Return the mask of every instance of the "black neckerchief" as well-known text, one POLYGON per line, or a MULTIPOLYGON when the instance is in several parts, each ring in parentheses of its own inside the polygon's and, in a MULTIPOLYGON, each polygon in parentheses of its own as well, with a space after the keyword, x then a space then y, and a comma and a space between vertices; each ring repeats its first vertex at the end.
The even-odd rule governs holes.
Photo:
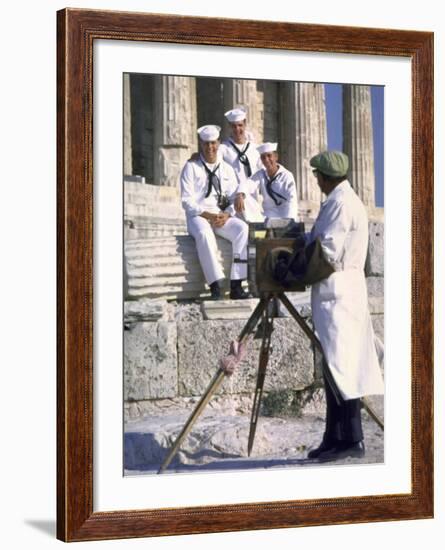
POLYGON ((270 179, 268 177, 266 169, 264 172, 265 173, 266 183, 266 190, 271 199, 273 200, 276 206, 278 206, 282 204, 283 203, 278 200, 278 198, 285 200, 284 201, 288 200, 284 196, 280 194, 276 191, 271 188, 272 184, 276 179, 280 173, 278 169, 277 173, 270 179))
POLYGON ((246 170, 247 177, 250 177, 252 174, 252 172, 249 160, 246 154, 250 144, 250 142, 248 142, 246 147, 245 147, 243 151, 240 150, 233 141, 229 140, 229 143, 232 145, 236 152, 238 156, 238 160, 245 166, 246 170))
POLYGON ((215 190, 219 200, 221 196, 222 192, 221 185, 219 178, 216 173, 219 168, 220 164, 217 165, 213 171, 210 170, 203 159, 201 157, 201 161, 207 174, 208 178, 208 186, 205 198, 208 198, 211 193, 213 187, 215 190))

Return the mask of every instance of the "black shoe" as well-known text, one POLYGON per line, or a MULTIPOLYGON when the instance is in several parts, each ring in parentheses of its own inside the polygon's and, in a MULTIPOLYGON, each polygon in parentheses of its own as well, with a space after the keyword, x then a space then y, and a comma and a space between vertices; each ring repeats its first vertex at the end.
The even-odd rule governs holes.
POLYGON ((362 458, 365 454, 365 447, 363 441, 360 441, 355 443, 339 443, 334 447, 325 451, 319 453, 317 457, 319 462, 326 462, 338 460, 350 457, 353 458, 362 458))
POLYGON ((218 280, 209 285, 210 287, 211 294, 210 299, 215 301, 218 300, 222 300, 223 298, 221 291, 221 288, 218 280))
POLYGON ((230 299, 234 300, 251 298, 251 297, 250 293, 245 291, 242 287, 241 284, 242 280, 232 280, 231 282, 230 299))
POLYGON ((308 454, 307 457, 309 459, 313 459, 318 458, 320 454, 333 448, 337 445, 337 442, 331 442, 323 440, 319 447, 311 450, 308 454))

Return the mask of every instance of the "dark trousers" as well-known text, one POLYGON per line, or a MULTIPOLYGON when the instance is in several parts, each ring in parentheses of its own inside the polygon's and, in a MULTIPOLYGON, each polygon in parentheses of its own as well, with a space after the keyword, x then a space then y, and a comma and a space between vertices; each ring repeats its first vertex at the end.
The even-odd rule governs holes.
POLYGON ((324 441, 330 442, 353 443, 363 440, 363 435, 361 419, 361 402, 359 398, 348 400, 341 399, 341 403, 337 404, 333 393, 325 378, 324 382, 325 388, 327 409, 326 414, 326 424, 324 437, 324 441))

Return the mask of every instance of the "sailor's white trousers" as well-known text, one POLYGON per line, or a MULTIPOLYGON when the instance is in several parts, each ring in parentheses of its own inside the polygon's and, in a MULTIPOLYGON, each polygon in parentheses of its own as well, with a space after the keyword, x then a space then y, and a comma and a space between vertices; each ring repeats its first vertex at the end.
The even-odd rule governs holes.
MULTIPOLYGON (((218 228, 212 227, 206 219, 200 216, 187 216, 187 226, 189 234, 195 239, 199 260, 207 283, 209 285, 217 280, 224 279, 225 275, 221 264, 218 260, 218 254, 215 234, 225 239, 229 240, 232 244, 232 259, 238 258, 241 260, 247 260, 248 226, 245 222, 235 217, 230 217, 223 226, 218 228)), ((237 263, 232 261, 230 279, 247 279, 247 263, 237 263)))

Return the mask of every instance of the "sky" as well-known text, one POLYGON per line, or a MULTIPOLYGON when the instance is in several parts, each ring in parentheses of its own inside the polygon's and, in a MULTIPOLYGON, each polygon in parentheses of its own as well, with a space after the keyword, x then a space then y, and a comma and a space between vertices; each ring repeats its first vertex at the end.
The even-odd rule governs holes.
MULTIPOLYGON (((371 100, 374 140, 374 153, 376 184, 376 206, 384 206, 384 86, 371 86, 371 100)), ((328 144, 328 149, 333 149, 342 150, 343 146, 342 139, 343 128, 342 113, 342 84, 325 84, 327 120, 328 144)))

